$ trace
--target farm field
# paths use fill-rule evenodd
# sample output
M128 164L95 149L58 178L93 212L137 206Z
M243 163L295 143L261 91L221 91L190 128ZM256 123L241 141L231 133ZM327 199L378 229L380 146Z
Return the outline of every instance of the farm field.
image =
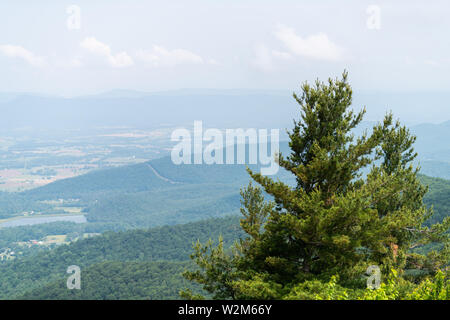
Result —
M168 136L171 131L167 128L152 128L147 130L128 128L101 128L83 134L71 131L59 132L47 132L42 136L29 136L21 132L0 132L0 191L9 192L18 192L35 188L63 179L71 178L98 169L140 163L167 154L169 147ZM48 136L53 137L49 142Z

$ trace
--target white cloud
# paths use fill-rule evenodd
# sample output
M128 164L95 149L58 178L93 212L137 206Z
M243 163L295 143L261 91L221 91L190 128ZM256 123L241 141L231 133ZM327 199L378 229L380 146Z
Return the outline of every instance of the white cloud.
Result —
M53 66L58 68L62 68L66 69L68 68L72 69L79 68L83 66L83 62L80 57L76 56L74 57L73 57L62 59L55 59L54 63L53 61Z
M138 51L136 55L137 57L149 65L153 67L169 66L170 67L182 64L204 64L204 59L200 56L190 51L183 49L177 49L169 50L161 46L154 45L152 49L148 51L142 50ZM213 64L218 63L214 60L209 58L208 63Z
M284 60L288 60L292 59L292 55L290 53L286 52L284 52L276 50L272 50L272 55L277 58Z
M120 52L113 56L112 55L108 57L108 60L111 65L115 67L125 67L133 65L134 63L133 59L125 52Z
M252 64L259 69L265 71L274 71L279 64L276 62L283 61L288 61L293 58L291 54L287 52L275 50L270 50L267 46L263 45L257 45L254 50L255 54Z
M98 56L104 57L111 66L116 67L127 67L133 65L134 63L133 59L125 52L120 52L116 54L112 54L111 48L106 44L99 41L93 37L86 38L80 43L81 47Z
M304 38L296 34L294 29L281 25L276 29L275 35L287 48L292 54L309 58L320 60L328 60L333 61L340 60L343 56L343 49L331 41L325 33L319 33L305 37Z
M9 57L14 58L18 58L22 59L31 65L35 67L42 67L46 65L45 60L41 57L35 55L35 54L20 46L12 45L0 45L0 52L6 56Z
M255 56L253 61L253 65L259 69L260 69L264 71L272 71L274 68L272 56L272 54L268 48L266 46L262 45L258 45L255 49Z
M95 54L102 56L110 56L111 54L111 50L109 46L97 40L96 38L92 37L88 37L83 40L80 45L84 48Z

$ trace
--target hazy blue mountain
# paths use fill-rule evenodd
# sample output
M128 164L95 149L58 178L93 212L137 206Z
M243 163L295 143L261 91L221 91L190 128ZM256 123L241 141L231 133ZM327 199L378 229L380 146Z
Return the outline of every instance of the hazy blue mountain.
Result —
M85 96L79 96L80 98L84 97L95 98L136 98L143 97L152 96L159 95L157 96L197 95L272 95L289 96L293 93L285 90L273 90L251 89L212 89L190 88L184 88L175 90L159 91L149 92L133 90L121 89L116 89L104 92L98 94L94 94Z
M0 111L3 115L0 119L0 127L4 130L24 127L52 129L59 129L88 128L98 126L121 126L144 127L158 126L162 124L183 125L192 125L194 120L202 120L206 126L221 127L253 127L284 128L292 126L290 119L295 118L297 109L295 101L289 96L265 94L189 94L179 93L173 94L135 95L135 98L129 95L116 97L112 94L88 97L64 98L23 95L11 100L0 103Z
M439 161L450 162L450 143L449 139L450 135L450 121L439 124L423 124L411 127L412 131L417 137L417 140L415 145L420 154L421 159Z
M2 114L0 121L0 127L7 129L25 127L52 129L71 128L88 128L94 126L130 126L145 127L169 123L176 125L192 124L193 120L203 120L207 126L224 127L247 127L292 128L292 119L298 118L298 106L293 98L291 92L274 90L251 90L237 89L233 90L205 89L185 89L157 92L145 92L118 89L100 94L67 98L32 94L10 93L0 94L0 110ZM367 111L366 120L380 120L388 110L393 110L395 117L408 124L428 122L438 123L449 119L450 115L447 103L450 99L450 93L421 92L417 93L399 92L355 92L353 107L357 110L366 105Z
M353 105L355 109L362 106L366 106L367 112L366 120L380 120L387 111L392 111L395 117L400 119L403 123L411 125L423 123L440 123L450 119L450 91L444 92L430 92L413 91L409 92L387 91L360 91L355 89L354 94Z
M430 160L432 161L423 160L419 162L421 169L421 173L431 177L435 177L439 178L450 179L450 162L436 161Z

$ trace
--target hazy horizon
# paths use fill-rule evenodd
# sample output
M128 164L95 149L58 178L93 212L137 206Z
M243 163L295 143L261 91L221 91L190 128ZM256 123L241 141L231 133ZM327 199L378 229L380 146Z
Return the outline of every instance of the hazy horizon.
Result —
M190 96L199 98L191 101L192 105L184 105L194 109L203 110L227 108L220 97L233 97L239 104L238 108L231 106L227 109L231 112L221 111L226 118L234 118L238 110L248 109L257 112L258 104L263 103L266 107L267 115L261 114L254 121L258 124L258 118L271 118L279 111L279 118L290 119L296 117L297 105L292 97L293 92L299 93L300 86L293 91L283 90L250 89L240 88L229 89L195 88L186 88L158 91L146 91L123 89L115 89L88 94L72 96L57 95L44 93L26 92L0 92L0 109L5 108L9 109L14 106L14 100L19 98L19 105L30 110L37 107L44 111L51 107L56 108L55 103L59 100L66 102L74 101L72 109L77 108L76 101L82 101L84 106L87 100L91 102L90 108L107 111L101 101L109 100L113 102L114 108L124 108L131 103L131 107L135 104L139 105L139 111L146 107L159 114L164 116L167 112L151 99L159 97L175 104L174 109L184 107L180 103L173 99L178 96ZM450 109L445 101L450 101L450 92L442 91L387 91L365 90L358 91L354 89L353 100L353 108L358 111L365 105L367 112L364 121L380 122L386 113L392 111L395 117L409 126L428 123L435 124L440 124L450 121ZM272 101L267 103L264 100L264 96L272 97ZM147 112L135 115L140 118ZM196 115L201 119L202 113ZM24 98L28 99L24 106ZM35 104L33 99L39 99ZM252 122L246 126L253 126ZM267 121L265 125L271 125ZM223 120L223 116L218 118Z
M99 95L126 90L149 93L244 91L293 93L300 91L300 83L339 77L344 70L349 71L349 81L353 88L356 104L369 104L368 120L378 120L388 107L407 123L440 122L450 119L448 74L450 70L450 42L445 41L450 25L450 4L442 0L430 2L418 1L348 1L346 5L327 0L316 3L286 0L277 2L252 0L219 2L195 0L188 3L178 0L167 3L133 0L122 2L80 0L75 3L65 0L56 3L46 0L32 3L19 1L0 4L0 28L5 31L0 38L0 95L27 93L38 95L76 98L82 96Z

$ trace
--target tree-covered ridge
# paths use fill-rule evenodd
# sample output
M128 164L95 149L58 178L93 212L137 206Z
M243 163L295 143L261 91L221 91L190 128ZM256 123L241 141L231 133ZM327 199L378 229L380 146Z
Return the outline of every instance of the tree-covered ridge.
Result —
M428 176L421 175L419 178L421 182L425 185L429 187L429 190L424 198L424 203L428 205L428 206L432 206L435 214L430 218L430 222L434 223L442 221L446 217L450 216L450 181L444 179L428 177Z
M134 228L142 226L149 227L160 225L169 225L186 223L198 220L239 213L239 197L237 185L217 184L200 184L195 186L189 185L182 185L150 191L133 193L113 193L102 196L98 201L91 204L86 210L87 218L90 223L113 223L129 228Z
M22 299L45 300L141 300L180 299L179 293L180 288L189 287L195 291L200 292L200 287L193 285L181 276L184 270L192 268L192 263L188 261L180 262L168 261L146 262L119 262L105 261L88 267L82 271L81 289L77 290L68 290L66 286L66 282L64 277L30 291L17 298Z
M221 234L229 240L226 244L230 245L243 234L238 226L238 217L229 217L218 219L213 219L181 225L160 227L146 230L133 230L121 232L107 232L100 236L76 241L68 245L64 245L52 250L9 262L0 266L0 299L10 299L54 281L67 279L66 268L71 265L78 265L82 271L89 266L106 261L119 262L137 262L176 261L180 262L189 260L189 253L193 244L198 240L205 241ZM178 276L168 273L164 275L168 280ZM161 293L160 299L169 298Z
M209 237L216 238L219 233L226 239L225 248L244 235L239 229L239 216L222 219L215 219L184 225L151 229L147 231L141 230L106 234L98 237L79 241L56 249L58 254L41 253L32 258L24 259L23 263L15 262L13 269L10 263L2 269L1 281L4 285L2 289L9 293L2 298L54 299L179 299L178 291L188 288L197 292L198 287L183 280L180 274L193 264L187 262L192 242L198 239L205 242ZM68 223L54 223L25 227L0 230L1 237L10 240L26 239L31 231L34 239L53 231L59 233L70 232L74 226L81 232L87 232L86 226L76 225ZM350 298L353 293L332 283L318 281L304 282L300 288L310 288L306 291L297 289L298 296L291 294L289 298L305 299L322 298ZM83 289L79 291L75 290L67 290L65 282L68 276L64 269L73 262L79 263L82 268ZM444 188L450 188L450 181L426 177L422 177L423 181L430 184L429 194L433 194L435 185ZM35 264L44 269L44 274L34 276ZM144 284L133 286L131 280L139 276ZM149 238L156 246L147 246ZM56 261L57 268L52 267L51 261ZM48 277L53 272L56 277ZM339 295L345 291L347 295ZM85 250L87 255L81 255Z
M285 157L279 156L279 164L295 177L296 185L292 186L248 169L249 174L263 189L251 185L242 191L241 227L248 237L233 245L232 254L225 251L222 240L216 248L209 242L205 244L197 243L192 257L200 270L185 272L186 278L203 285L204 289L219 299L281 299L299 295L299 291L309 291L309 284L319 284L338 279L338 285L349 291L361 290L365 287L364 276L369 266L376 266L385 277L393 270L407 286L414 287L424 275L437 275L446 270L450 259L450 216L445 217L441 223L427 224L434 213L422 202L428 188L420 183L418 176L419 169L413 167L413 162L417 155L412 147L416 138L389 113L383 121L375 125L370 134L366 132L356 138L352 132L362 121L365 110L357 113L350 109L352 101L352 91L344 71L342 79L329 79L327 83L318 81L312 86L307 83L302 84L302 94L293 96L300 106L301 116L289 134L292 153ZM440 243L426 255L413 250L432 243ZM200 298L186 290L182 295L192 298ZM274 199L266 202L262 190ZM408 298L410 292L395 298ZM364 168L370 172L365 176L361 173ZM444 278L443 287L448 286ZM407 273L409 269L417 273Z
M248 177L245 172L246 165L208 165L204 164L194 165L175 165L169 156L143 163L114 168L96 170L76 177L59 180L44 186L22 192L21 194L27 198L41 200L66 198L91 198L90 195L99 196L106 193L118 193L127 194L132 193L175 188L182 186L191 185L195 187L199 184L230 184L237 185L248 182Z
M77 177L57 181L48 185L16 194L0 194L0 216L6 218L32 210L46 214L53 213L53 207L41 201L52 199L77 199L77 206L82 208L92 232L102 232L107 229L116 230L140 227L152 227L160 225L181 223L238 213L240 205L239 200L239 189L248 183L249 178L244 165L175 165L166 157L135 165L96 171ZM294 184L296 179L288 176L286 170L281 169L278 176L283 181L289 181L289 185ZM286 156L290 151L287 142L282 142L279 147ZM448 213L440 211L441 207L435 205L436 217L443 217ZM162 176L177 183L171 183L157 177L152 168ZM445 189L437 201L441 201L449 191ZM430 194L425 195L426 202Z
M178 291L184 288L197 289L181 278L181 274L185 269L192 243L198 236L201 241L207 240L209 236L216 239L217 232L221 233L227 241L225 248L244 234L239 232L239 219L237 216L229 219L216 219L191 224L152 229L147 232L142 230L117 233L109 233L107 237L102 236L77 242L57 249L65 258L61 260L49 253L43 254L27 259L18 267L2 269L1 281L13 296L20 292L27 292L19 298L34 299L138 299L146 298L165 299L179 299ZM89 225L80 225L59 222L18 228L8 228L0 230L0 237L4 242L37 239L49 233L58 234L71 232L75 229L80 233L91 231ZM450 198L450 181L421 176L421 180L430 187L427 197L433 198L435 211L445 215L443 209ZM83 282L87 289L79 292L66 290L65 281L67 277L64 268L74 260L90 267L83 269ZM312 289L307 292L301 291L299 298L330 297L337 298L338 289L327 293L322 292L320 288L335 288L332 283L317 282L302 285ZM38 288L29 291L27 286L31 278L34 263L42 266L43 261L47 261L44 265L45 274L36 278ZM141 272L138 269L149 270L142 279L144 284L135 289L130 285L118 293L117 289ZM136 242L148 238L160 245L146 248L152 252L148 257ZM56 270L51 268L50 259L54 259L60 266L56 272L57 276L53 279L47 275ZM169 243L163 244L165 239L180 232L180 238L176 237L171 250ZM20 277L11 275L17 272L21 278L28 268L31 272L24 279L26 285L20 288ZM106 260L117 260L105 262L106 272L99 274L101 267ZM84 257L80 257L80 251L87 250L88 254ZM156 267L163 265L167 272ZM237 232L226 232L227 227ZM438 193L441 197L433 197L433 193ZM16 283L17 288L12 288L12 283ZM119 276L108 276L119 272ZM173 260L182 262L164 261L158 260ZM128 268L127 261L133 261ZM10 277L5 276L6 272L10 273ZM449 190L447 194L440 190ZM120 273L119 269L128 270ZM105 286L104 281L110 281ZM348 297L351 292L346 292Z

